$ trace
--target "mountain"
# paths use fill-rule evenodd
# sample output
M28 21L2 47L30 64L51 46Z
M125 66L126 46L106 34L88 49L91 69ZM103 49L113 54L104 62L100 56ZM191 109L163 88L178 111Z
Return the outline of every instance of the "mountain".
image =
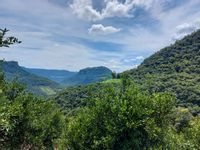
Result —
M146 89L152 92L169 92L175 95L182 105L187 105L191 104L200 106L200 30L197 31L191 34L192 35L187 36L181 40L176 41L175 44L169 46L159 51L148 58L144 60L142 64L135 69L130 70L122 73L130 76L138 83L142 85Z
M58 83L62 83L64 79L65 80L67 78L71 77L77 73L78 72L72 72L64 70L53 70L41 69L25 68L24 68L27 72L43 77L47 78Z
M106 80L105 82L101 82L93 83L88 85L84 85L69 87L57 93L53 98L61 107L64 111L64 112L69 113L75 109L80 107L85 106L86 101L92 96L97 95L104 95L104 89L115 86L113 87L117 88L115 89L119 88L122 84L120 80L114 79L110 79L112 80Z
M94 83L110 79L112 78L112 71L109 69L105 67L101 66L102 67L94 67L86 68L81 70L76 74L73 76L69 78L67 78L62 82L67 86L84 85L92 83Z
M23 67L19 66L17 62L13 61L4 61L2 66L5 77L7 81L11 81L15 79L16 79L21 83L25 84L30 92L32 92L39 95L51 95L55 94L60 87L59 84L56 83L50 80L43 77L40 77L30 73L25 70L24 69Z
M181 40L177 41L172 45L168 47L162 49L154 54L148 58L144 60L144 62L135 69L128 70L120 74L120 77L125 76L130 76L144 91L148 91L152 93L157 92L169 92L176 96L178 100L178 105L181 106L188 107L191 111L193 115L200 114L200 110L198 106L200 106L200 31L198 31ZM55 101L67 112L74 109L85 105L83 101L92 95L102 95L98 93L107 86L114 85L116 88L122 85L121 79L115 79L113 80L108 80L100 83L96 83L88 85L79 86L67 88L55 96Z

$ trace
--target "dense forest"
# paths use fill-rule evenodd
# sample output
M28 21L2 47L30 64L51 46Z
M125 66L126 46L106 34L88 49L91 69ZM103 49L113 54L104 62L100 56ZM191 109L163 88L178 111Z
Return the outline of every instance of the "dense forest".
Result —
M180 106L188 107L190 110L192 106L194 115L200 113L199 105L200 107L200 47L200 29L192 34L178 41L174 44L159 51L150 57L144 60L144 61L138 68L134 69L124 72L124 74L129 75L137 83L143 86L143 89L146 89L152 93L155 92L169 92L173 94L178 100Z
M119 78L88 85L71 87L59 92L54 96L47 98L40 97L33 94L26 90L24 86L16 80L9 82L4 78L5 74L3 70L4 61L0 61L0 68L1 72L0 79L0 149L72 149L121 149L173 149L182 150L194 149L198 150L200 146L200 128L199 105L199 65L199 57L200 30L177 42L169 47L165 48L154 55L147 59L136 69L125 72L117 76ZM0 30L0 47L16 43L20 43L17 38L5 39L4 37L7 30Z

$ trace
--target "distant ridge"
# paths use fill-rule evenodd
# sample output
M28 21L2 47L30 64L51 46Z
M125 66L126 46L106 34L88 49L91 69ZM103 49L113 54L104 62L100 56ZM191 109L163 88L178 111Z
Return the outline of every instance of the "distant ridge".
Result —
M47 78L58 83L62 84L63 80L65 80L67 78L71 77L77 73L78 72L72 72L65 70L58 70L42 69L26 68L24 67L25 70L33 74L43 77Z
M32 92L39 95L50 95L55 94L58 89L60 88L59 84L48 79L43 77L40 77L36 75L32 74L28 72L22 67L18 65L18 62L14 61L4 61L2 67L3 67L3 71L5 75L6 80L10 82L11 81L16 78L19 82L25 84L30 92Z
M112 78L112 72L111 70L107 68L102 66L100 67L92 67L83 69L78 72L72 72L64 70L55 70L41 69L37 69L27 68L19 66L18 62L14 61L4 61L3 64L3 70L7 81L12 81L16 78L19 82L26 85L29 91L35 94L40 95L51 95L56 94L58 90L59 91L65 86L88 85L86 84L94 83L107 80Z
M63 85L69 86L82 85L86 85L92 83L94 83L107 80L112 78L112 72L109 68L102 66L98 67L91 67L80 70L78 73L71 77L66 79L63 83L65 84Z

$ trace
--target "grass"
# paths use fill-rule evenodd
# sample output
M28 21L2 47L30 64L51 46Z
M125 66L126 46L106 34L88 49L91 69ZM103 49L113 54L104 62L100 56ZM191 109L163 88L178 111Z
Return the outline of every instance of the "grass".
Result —
M51 88L47 86L41 86L40 89L45 93L48 95L53 95L57 93Z
M121 83L121 79L111 79L109 80L104 81L101 83Z

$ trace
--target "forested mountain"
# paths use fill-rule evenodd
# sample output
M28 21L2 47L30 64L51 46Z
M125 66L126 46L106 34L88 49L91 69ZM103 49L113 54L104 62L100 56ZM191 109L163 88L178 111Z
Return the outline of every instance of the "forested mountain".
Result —
M144 60L144 61L138 68L130 70L120 74L121 77L126 76L131 77L132 80L138 84L143 91L149 91L150 93L161 92L167 92L171 93L177 97L179 102L178 103L179 106L189 107L191 106L194 113L200 113L199 107L194 107L200 105L200 42L200 30L188 36L183 39L178 41L174 44L159 51L150 57ZM65 109L69 110L83 105L82 101L86 98L93 94L95 95L97 94L108 85L107 83L116 85L114 87L119 87L121 83L120 78L115 80L109 80L105 82L90 85L86 86L81 86L70 88L64 90L55 97L56 101Z
M200 105L200 29L198 31L186 37L181 40L174 42L176 43L157 52L150 57L144 60L144 61L138 68L134 69L124 72L124 73L129 75L138 83L142 85L144 89L148 89L152 92L168 92L172 93L180 100L182 104L186 104L191 103L195 105Z
M69 78L65 78L67 79L63 81L63 85L64 84L67 86L84 85L92 83L94 83L110 79L112 78L112 71L109 69L105 67L101 66L102 67L96 67L86 68L81 70L76 74L73 76Z
M84 85L101 81L102 81L113 78L112 77L112 71L109 69L105 67L95 67L87 68L83 69L78 72L72 72L64 70L51 70L39 69L25 68L23 69L30 73L34 74L38 76L44 77L56 82L65 86L69 86Z
M61 83L62 85L63 80L65 80L67 78L71 77L76 74L76 72L72 72L65 70L54 70L40 69L26 68L24 67L25 70L33 74L43 77L47 78L58 83Z
M20 66L19 66L17 62L13 61L4 61L2 67L3 65L3 70L6 80L10 82L11 81L16 80L20 82L21 83L25 84L27 86L28 90L36 94L41 95L50 95L55 94L58 89L60 88L59 84L56 83L46 78L37 76L28 72L25 70Z
M21 83L25 84L30 92L33 92L34 94L41 95L52 95L59 91L59 90L64 87L61 85L68 86L85 85L87 84L94 83L107 80L112 78L112 71L105 67L96 67L83 69L78 72L79 73L60 70L55 70L35 69L31 69L19 66L17 62L13 61L4 61L3 64L3 72L4 70L6 80L9 81L16 79Z

